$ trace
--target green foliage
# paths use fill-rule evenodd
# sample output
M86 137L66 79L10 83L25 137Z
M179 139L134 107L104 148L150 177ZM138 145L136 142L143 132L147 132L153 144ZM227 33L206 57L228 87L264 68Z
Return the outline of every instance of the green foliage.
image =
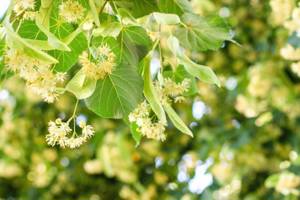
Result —
M178 199L190 200L203 199L297 199L298 184L288 195L278 186L284 177L298 182L299 167L298 148L299 112L299 78L295 71L289 67L292 61L283 60L279 50L288 42L297 48L298 34L291 35L280 27L271 27L269 2L260 2L189 0L88 0L35 0L34 8L28 8L19 13L14 6L20 1L14 1L0 25L0 178L0 199L127 199L131 200ZM49 147L45 138L48 123L59 118L73 130L66 137L78 139L83 132L82 122L90 124L96 133L75 150ZM4 59L10 50L20 52L39 63L32 70L42 70L44 64L50 68L45 74L53 79L30 76L19 69L15 70ZM56 75L67 74L66 82L60 82L50 89L57 95L53 104L46 104L39 98L40 94L32 93L55 81ZM99 78L88 73L92 65L104 69L103 59L114 67ZM201 170L213 180L207 188L194 191ZM143 101L150 109L141 109L148 118L134 121L129 118ZM62 12L62 4L71 1L83 9L78 13ZM233 25L236 38L243 47L234 44L229 24ZM156 133L167 137L164 142L151 140ZM20 67L27 62L26 58L20 62L12 57ZM64 17L79 18L69 23ZM161 133L155 125L160 125L165 132ZM153 132L142 132L146 126ZM34 17L25 16L33 11ZM58 133L63 135L64 131L60 129ZM81 59L86 52L86 60ZM114 59L109 60L109 52Z
M66 72L68 71L77 63L79 55L88 47L88 43L86 38L83 33L79 33L69 44L69 49L70 47L71 51L61 51L55 50L51 52L51 56L52 55L59 61L54 67L56 71L62 72Z
M187 47L185 48L196 50L194 51L216 50L221 47L225 40L230 40L231 38L228 27L222 18L217 16L210 17L204 18L194 14L187 13L182 16L183 26L178 28L176 32L176 36L177 36L182 46Z
M98 81L95 91L92 96L87 99L86 103L89 109L90 109L97 114L102 117L109 118L113 118L117 119L122 118L129 114L137 105L141 101L142 97L142 80L138 73L136 69L129 65L122 64L117 66L115 70L111 75L107 76L104 80Z

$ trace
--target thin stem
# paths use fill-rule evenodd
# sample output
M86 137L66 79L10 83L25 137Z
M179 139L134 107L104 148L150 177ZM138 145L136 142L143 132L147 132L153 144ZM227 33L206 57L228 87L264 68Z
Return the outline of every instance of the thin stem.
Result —
M159 41L158 49L159 47L159 51L160 63L160 70L162 74L163 62L163 58L161 44Z
M73 123L73 132L72 137L77 136L76 129L76 123L75 122L76 120L74 118Z
M79 100L77 98L76 103L74 108L72 116L69 118L69 120L67 121L68 124L70 121L73 120L75 117L76 116L77 107L78 107ZM74 120L75 121L75 120ZM75 122L74 123L75 123Z
M72 115L71 118L74 118L76 115L77 108L79 103L79 101L77 98L74 110Z
M163 73L163 55L161 45L161 37L162 39L161 34L161 25L159 25L159 42L158 46L159 50L160 64L160 72Z
M160 41L159 39L157 40L156 40L151 50L151 51L155 50L155 49L158 45Z

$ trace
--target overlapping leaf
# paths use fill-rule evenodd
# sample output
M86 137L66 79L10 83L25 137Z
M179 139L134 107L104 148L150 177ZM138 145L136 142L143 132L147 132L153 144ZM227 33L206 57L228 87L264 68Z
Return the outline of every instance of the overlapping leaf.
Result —
M176 32L176 35L179 40L181 45L186 48L192 51L216 50L221 47L225 40L231 40L231 36L228 28L226 24L222 18L217 16L205 18L191 13L187 13L182 16L182 20L185 25L178 28Z
M158 11L158 6L157 8L156 0L121 0L115 2L116 5L121 8L126 8L131 14L133 16L138 18L149 14L153 12Z
M181 15L186 12L192 12L192 9L190 3L186 0L158 0L158 5L159 9L161 12L172 13L176 14Z
M96 89L93 95L89 98L86 101L88 107L97 114L103 117L110 118L121 118L125 116L135 108L141 101L143 97L143 82L141 77L138 73L138 64L141 57L141 52L137 52L141 49L149 48L151 41L146 32L143 28L136 26L129 26L123 28L117 40L110 38L95 39L94 45L98 46L104 42L108 44L117 57L117 66L111 75L107 76L104 80L98 81Z

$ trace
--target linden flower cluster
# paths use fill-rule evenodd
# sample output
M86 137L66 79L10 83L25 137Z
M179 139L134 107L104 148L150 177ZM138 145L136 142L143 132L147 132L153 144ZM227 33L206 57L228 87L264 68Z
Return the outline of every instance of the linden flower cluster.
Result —
M299 32L300 30L300 21L299 23L300 17L300 8L298 7L299 8L294 8L293 12L292 13L291 19L286 21L284 24L285 28L287 28L291 33L297 31L295 32Z
M292 45L288 44L287 46L281 49L281 53L280 51L282 57L288 60L297 61L299 62L296 62L291 65L291 69L294 73L300 77L300 49L298 48L294 48Z
M66 0L68 1L64 1L59 7L59 13L60 17L66 21L66 22L71 23L76 23L84 17L84 13L85 9L84 8L80 3L75 0Z
M132 123L136 123L138 127L138 131L144 136L150 139L161 140L159 141L164 141L166 140L166 136L164 132L165 130L165 124L160 121L156 122L152 122L151 116L150 115L151 113L151 109L149 104L145 101L138 105L137 107L133 112L129 114L129 121Z
M213 196L215 200L235 200L239 199L239 194L241 190L241 180L234 178L231 182L225 185L218 190L213 193Z
M272 9L272 18L273 18L275 23L278 24L282 24L286 20L289 18L293 8L294 4L294 0L271 0L270 3L270 5Z
M281 56L286 59L288 60L297 61L298 59L298 62L292 63L291 68L291 69L296 75L300 76L300 61L299 63L300 57L300 50L299 48L295 48L291 45L289 43L287 46L281 49Z
M170 97L173 99L175 103L184 101L185 100L184 96L182 96L184 93L188 91L191 82L190 79L184 79L182 82L178 83L174 82L172 79L168 78L164 78L163 83L163 85L162 85L157 82L156 82L155 86L161 100L163 104L166 103L170 102Z
M83 66L83 70L87 77L98 80L104 79L106 76L111 74L114 68L115 64L115 60L116 56L115 55L107 45L106 44L100 46L95 50L92 53L92 59L89 59L89 55L87 52L83 52L81 56L79 58L79 63Z
M263 73L266 71L259 66L254 66L256 67L252 67L249 73L249 76L250 80L247 89L250 95L256 97L260 97L262 98L266 96L270 90L272 86L272 82L268 79L265 78L265 74Z
M17 14L15 15L19 15L21 14L25 11L29 10L33 10L35 6L35 0L15 0L14 2L13 11Z
M296 48L295 48L291 45L290 44L286 45L284 48L283 47L280 51L281 56L286 59L289 60L295 61L296 60L300 60L300 49Z
M256 117L257 116L262 112L264 111L267 105L265 101L259 101L259 102L255 99L242 95L238 95L236 100L235 107L236 110L244 115L248 118Z
M73 131L73 135L70 137L67 136L72 132L72 130L69 126L70 119L66 122L64 122L59 118L54 121L50 121L48 125L48 128L49 134L46 135L46 140L49 146L55 146L56 144L63 148L68 147L73 149L79 147L94 135L94 130L92 126L90 125L86 125L86 123L82 121L78 124L81 129L82 134L78 137L74 129Z
M58 73L54 74L51 70L50 65L27 55L23 52L16 50L10 49L6 51L5 62L9 69L14 72L19 74L19 76L25 80L28 87L32 92L42 97L47 103L52 103L58 98L59 94L57 90L57 83L65 81L65 73Z
M295 61L299 61L291 65L291 69L296 75L300 76L300 61L299 63L300 57L300 50L299 48L295 48L291 45L289 44L287 45L281 49L280 53L282 57L288 60ZM291 33L295 32L300 33L300 7L297 7L290 11L288 17L283 19L284 24L283 22L285 28L287 28L290 32ZM286 4L290 4L292 8L295 5L289 1L285 1ZM281 12L286 12L284 9L279 7L279 13ZM277 11L273 9L274 14L279 14L276 12L274 11ZM272 3L271 1L271 5L272 7Z
M138 105L134 111L129 114L129 121L132 123L136 123L138 127L138 131L144 136L150 139L154 139L162 141L166 140L166 136L164 132L166 124L160 121L156 122L153 122L151 116L151 108L149 104L145 101ZM175 82L169 78L165 78L162 85L156 82L155 86L161 102L163 104L167 104L171 101L170 97L174 98L174 102L184 101L183 93L188 91L188 89L190 86L190 79L185 79L180 83Z
M300 177L292 173L288 172L281 174L277 183L275 187L276 191L277 191L283 194L284 195L294 194L295 195L299 195L299 190L298 192L297 188L300 184Z

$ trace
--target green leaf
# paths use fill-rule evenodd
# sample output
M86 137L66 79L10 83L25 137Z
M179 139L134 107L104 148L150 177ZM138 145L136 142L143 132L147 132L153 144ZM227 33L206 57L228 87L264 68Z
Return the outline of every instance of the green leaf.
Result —
M67 44L66 44L58 39L53 33L49 31L50 21L50 16L52 8L52 5L54 5L52 0L42 0L40 10L37 12L36 17L36 21L35 19L36 24L40 30L41 31L47 36L49 44L55 48L59 50L66 51L70 51L70 49Z
M35 21L28 20L24 20L21 24L19 28L18 35L19 33L20 37L25 38L37 40L47 40L47 36L42 32L40 30L36 24Z
M222 18L217 16L213 17L206 18L190 13L186 13L182 16L182 20L185 25L180 27L176 30L176 35L180 42L182 46L192 51L216 50L221 47L224 41L232 39L230 34L229 29L226 24Z
M138 127L136 123L131 123L130 126L131 134L136 143L136 147L138 147L140 144L142 136L140 132L138 131Z
M189 58L185 56L181 58L179 58L180 64L182 64L187 72L193 76L198 78L206 83L215 84L220 87L220 82L218 78L210 67L205 66L201 65L198 64L189 59Z
M134 66L138 66L139 63L142 58L147 54L149 50L152 45L152 42L147 33L142 27L138 26L127 26L122 29L122 30L118 38L118 42L120 43L120 49L122 56L121 58L120 56L120 62L124 62L127 64Z
M69 81L66 87L66 90L74 94L77 98L78 99L85 99L91 96L95 90L97 81L94 79L87 78L82 69L81 70L77 72L75 76Z
M118 59L116 67L112 74L108 76L103 80L98 81L94 94L86 100L87 107L100 116L107 118L121 118L126 116L143 100L143 81L138 72L138 65L141 55L140 48L150 48L151 42L143 28L134 26L129 26L123 28L116 41L113 37L97 37L93 39L92 44L93 47L97 47L103 43L106 43L113 51Z
M45 27L43 25L41 21L42 20L39 16L38 14L36 21L37 25L42 32L47 36L49 44L58 50L64 51L68 51L72 50L68 47L68 45L61 41L52 33Z
M158 24L165 25L175 25L180 23L180 19L178 15L175 14L161 13L156 12L152 14L154 19L155 19Z
M173 108L168 104L164 104L164 108L166 112L168 115L168 116L175 127L183 133L188 135L192 137L193 137L193 133L191 131L185 124L182 120L177 114Z
M94 29L93 32L93 36L99 36L106 37L110 36L115 38L120 34L122 27L122 25L118 22L113 22L109 23L102 23L99 28Z
M192 12L192 8L190 4L191 3L186 0L158 0L158 6L160 11L162 12L169 13L173 13L179 15L181 15L186 12Z
M148 47L152 46L152 42L145 29L140 26L125 26L122 31L124 35L123 35L127 40L129 42L132 44L137 45Z
M48 63L57 63L58 61L54 58L46 53L36 48L28 43L16 33L14 31L9 23L10 22L5 22L5 26L7 38L8 45L12 46L16 48L24 51L27 55L31 56Z
M87 40L84 34L82 33L80 33L80 34L76 36L74 40L69 44L69 46L71 50L70 52L62 51L54 50L56 51L51 51L51 55L52 55L60 62L55 65L55 70L61 72L65 72L69 70L77 63L79 55L85 50L87 49L88 45Z
M127 116L142 100L142 88L143 82L136 69L131 66L121 64L116 67L112 74L108 76L103 80L98 81L96 89L94 93L91 97L86 100L87 107L94 112L100 116L106 118L113 118L118 119Z
M161 121L162 123L166 123L166 116L164 110L162 106L159 98L155 90L155 88L151 78L150 64L151 58L150 53L142 62L144 81L144 95L149 103L152 109L157 116Z
M179 42L177 38L173 36L170 36L167 41L168 45L168 47L177 58L178 59L180 64L183 65L185 70L183 71L181 70L182 75L186 76L187 74L183 72L185 71L189 73L191 76L196 77L205 82L213 84L220 86L220 82L216 75L215 74L212 69L206 66L200 65L194 62L184 55L180 47L180 46ZM194 87L194 92L190 91L190 94L195 93L195 89ZM192 78L192 82L196 82ZM179 65L178 69L182 68Z
M126 9L131 13L131 15L137 18L147 15L153 12L158 11L156 0L119 0L121 1L117 1L113 2L118 6L116 7Z

